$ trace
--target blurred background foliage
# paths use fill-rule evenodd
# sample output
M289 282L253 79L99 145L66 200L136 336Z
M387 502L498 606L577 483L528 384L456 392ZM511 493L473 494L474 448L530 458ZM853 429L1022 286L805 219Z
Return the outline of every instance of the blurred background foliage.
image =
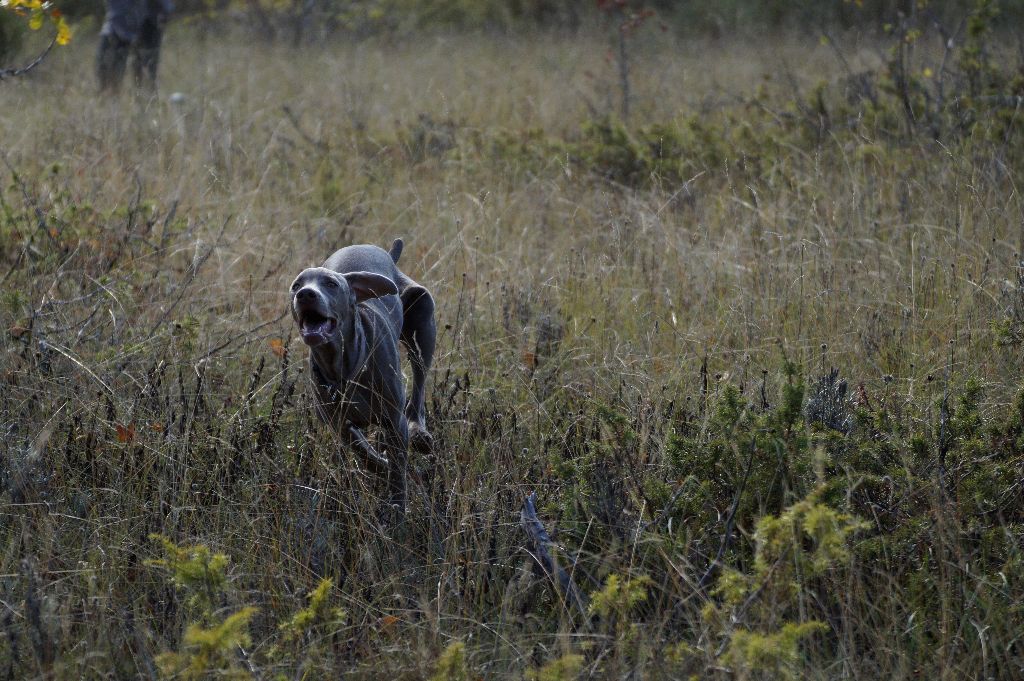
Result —
M903 22L959 28L969 3L944 0L735 0L327 0L177 0L175 20L211 30L238 29L254 33L264 40L293 43L327 42L334 38L355 39L427 31L481 31L505 33L540 29L572 32L602 24L609 28L628 26L631 15L651 19L660 31L720 38L738 32L785 30L817 38L824 31L862 30L887 31ZM78 29L87 33L99 30L103 20L105 0L57 0L53 3ZM9 11L0 13L0 64L7 63L23 50L29 31L28 22ZM1005 0L999 4L1000 21L1007 27L1024 19L1024 0Z
M179 20L212 22L219 25L234 24L256 29L266 38L299 41L304 39L323 40L342 34L349 37L428 29L447 29L509 31L526 28L576 29L604 18L600 0L178 0L175 4ZM966 2L953 0L645 0L627 0L611 3L623 9L652 9L660 28L684 34L702 34L716 36L749 29L784 28L815 34L824 28L835 29L867 28L881 29L906 17L938 22L956 22L961 18ZM68 17L100 26L104 9L104 0L62 0L56 3ZM1024 18L1024 0L1005 0L1000 3L1001 17L1009 23ZM10 18L0 18L0 56L8 43L17 45Z

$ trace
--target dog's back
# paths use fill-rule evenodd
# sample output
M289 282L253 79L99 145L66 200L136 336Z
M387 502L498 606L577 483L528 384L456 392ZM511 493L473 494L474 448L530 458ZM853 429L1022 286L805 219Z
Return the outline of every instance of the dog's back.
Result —
M335 252L323 263L322 267L341 273L367 271L386 276L396 283L400 290L405 279L397 267L391 254L378 246L362 244L347 246ZM397 295L387 295L364 302L363 305L371 305L391 317L398 330L402 325L402 304ZM400 254L401 246L393 247L392 251L396 250Z
M352 245L338 250L323 263L323 267L339 272L369 271L389 277L393 280L397 280L399 276L399 271L391 255L383 249L374 245Z

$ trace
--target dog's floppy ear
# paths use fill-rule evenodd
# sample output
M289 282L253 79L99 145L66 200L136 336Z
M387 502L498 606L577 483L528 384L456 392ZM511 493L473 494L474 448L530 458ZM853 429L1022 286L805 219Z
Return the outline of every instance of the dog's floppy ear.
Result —
M373 272L357 271L342 274L356 298L357 303L367 300L387 295L397 295L399 291L394 281L388 277Z

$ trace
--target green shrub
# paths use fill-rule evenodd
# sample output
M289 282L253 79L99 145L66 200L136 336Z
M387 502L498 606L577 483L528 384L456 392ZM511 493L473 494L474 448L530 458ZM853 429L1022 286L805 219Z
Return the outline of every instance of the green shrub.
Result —
M248 630L256 609L249 607L232 614L218 624L208 627L192 624L186 630L181 651L164 653L157 657L156 661L164 677L189 681L200 681L214 677L228 679L250 679L252 674L239 657L239 649L251 645L251 637Z

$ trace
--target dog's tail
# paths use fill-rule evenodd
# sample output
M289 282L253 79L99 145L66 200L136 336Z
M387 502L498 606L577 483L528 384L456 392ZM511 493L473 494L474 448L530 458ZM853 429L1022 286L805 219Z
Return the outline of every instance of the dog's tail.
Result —
M393 262L397 264L401 255L404 245L404 241L400 238L396 238L393 243L389 252Z

